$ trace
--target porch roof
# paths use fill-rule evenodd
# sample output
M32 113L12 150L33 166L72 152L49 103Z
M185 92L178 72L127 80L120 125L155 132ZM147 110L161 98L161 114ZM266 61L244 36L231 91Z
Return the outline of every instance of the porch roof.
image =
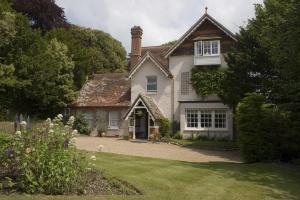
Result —
M150 115L156 120L159 120L164 118L164 116L156 104L151 97L149 97L143 94L140 94L136 99L135 101L130 108L126 114L124 118L127 119L131 114L136 106L138 106L139 100L142 101L142 102L145 106Z

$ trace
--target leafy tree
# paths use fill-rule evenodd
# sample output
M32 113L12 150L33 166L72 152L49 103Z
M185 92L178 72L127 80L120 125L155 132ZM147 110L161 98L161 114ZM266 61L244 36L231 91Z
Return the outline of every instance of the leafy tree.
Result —
M87 79L90 76L94 73L117 72L124 71L126 64L126 52L124 48L120 42L114 39L108 34L101 31L84 28L73 25L70 29L55 29L51 31L47 34L47 38L51 39L56 38L61 42L67 45L75 63L74 72L74 82L77 89L80 89Z
M33 28L40 28L44 34L45 33L54 28L65 27L69 26L68 25L63 8L62 8L57 5L56 6L55 0L12 0L13 5L12 3L14 9L17 11L22 13L26 15L29 19Z

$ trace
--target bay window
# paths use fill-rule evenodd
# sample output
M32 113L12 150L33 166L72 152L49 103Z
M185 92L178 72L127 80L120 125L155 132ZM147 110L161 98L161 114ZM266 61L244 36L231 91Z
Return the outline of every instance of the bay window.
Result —
M206 130L210 129L217 130L227 129L227 111L225 110L215 110L195 109L187 109L186 112L186 129L197 130Z

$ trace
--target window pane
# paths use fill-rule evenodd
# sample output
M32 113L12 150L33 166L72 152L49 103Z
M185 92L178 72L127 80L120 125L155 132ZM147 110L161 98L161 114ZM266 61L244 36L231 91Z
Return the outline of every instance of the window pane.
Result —
M212 41L212 54L219 54L219 41Z
M197 42L197 55L202 55L202 41L198 41L200 42Z
M155 76L149 76L151 77L147 77L147 89L148 93L150 91L157 91L157 77Z
M215 113L215 128L226 128L226 123L227 125L226 118L226 111L224 110L216 110Z
M200 111L200 122L201 128L211 128L212 126L212 111Z
M119 113L117 111L113 111L109 113L109 126L112 128L116 128L118 127L119 119Z
M211 53L211 48L210 41L203 41L203 55L210 55Z
M187 119L186 123L188 128L198 128L198 111L196 110L186 110L186 121Z
M184 72L182 73L181 74L181 94L183 95L187 95L189 94L190 84L190 73L188 72Z

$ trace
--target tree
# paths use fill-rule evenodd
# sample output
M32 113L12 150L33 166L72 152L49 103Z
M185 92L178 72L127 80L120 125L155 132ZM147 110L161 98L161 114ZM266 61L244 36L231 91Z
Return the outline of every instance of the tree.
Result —
M75 62L74 73L74 83L77 89L80 89L87 79L90 76L94 73L119 72L124 71L126 66L126 52L124 48L121 43L113 38L108 34L101 31L84 28L72 25L69 29L55 29L51 31L47 34L47 38L50 39L57 38L61 42L67 45L69 49L70 54Z
M26 15L29 19L33 28L40 28L44 34L48 31L54 28L65 27L69 26L68 25L63 8L62 8L57 5L56 6L55 0L12 0L13 5L12 3L14 9L18 12L20 12Z

